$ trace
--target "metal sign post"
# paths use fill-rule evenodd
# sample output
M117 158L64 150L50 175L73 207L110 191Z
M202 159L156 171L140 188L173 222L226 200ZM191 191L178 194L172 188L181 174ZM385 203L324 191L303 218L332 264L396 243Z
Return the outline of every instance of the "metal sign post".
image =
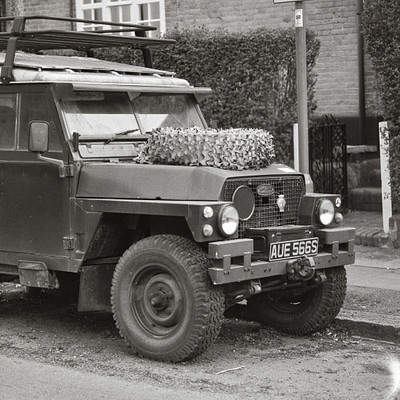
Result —
M298 157L299 161L299 171L307 175L309 172L309 151L308 128L308 117L307 94L307 74L306 51L306 38L305 15L305 0L298 1L294 0L272 0L275 4L295 2L295 18L296 40L296 73L297 95L298 132L299 138L298 149L299 153Z
M306 50L306 30L304 21L305 11L305 5L302 0L295 3L295 18L296 40L296 70L297 92L297 107L299 130L299 167L301 173L308 174L309 172L309 151L308 128L308 117L307 94L307 73Z

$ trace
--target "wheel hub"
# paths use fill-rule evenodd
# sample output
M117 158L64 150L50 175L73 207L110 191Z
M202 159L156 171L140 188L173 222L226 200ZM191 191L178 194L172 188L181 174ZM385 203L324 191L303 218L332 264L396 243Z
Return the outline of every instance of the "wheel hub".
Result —
M174 278L168 274L158 274L149 279L144 289L143 310L148 318L154 326L170 327L177 324L180 320L182 309L182 292Z

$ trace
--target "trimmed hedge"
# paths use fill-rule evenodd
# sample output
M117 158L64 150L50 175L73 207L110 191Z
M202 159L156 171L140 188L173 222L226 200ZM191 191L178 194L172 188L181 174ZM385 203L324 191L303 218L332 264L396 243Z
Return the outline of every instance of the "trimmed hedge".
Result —
M241 33L233 33L222 30L210 30L206 28L172 30L165 36L177 40L176 45L153 49L154 68L175 71L178 77L186 79L194 86L208 86L214 90L214 95L201 103L202 109L208 123L215 122L218 128L224 129L244 127L269 131L273 136L277 161L289 164L292 159L292 124L297 121L296 98L295 33L293 29L271 30L264 28ZM307 32L308 90L310 113L317 107L314 98L314 89L316 78L312 71L321 45L312 32ZM96 54L97 57L120 62L141 64L141 54L132 50L105 50Z
M364 0L363 27L367 45L367 48L378 76L378 89L380 94L384 121L385 120L389 121L393 124L390 130L390 162L391 178L392 198L393 208L398 212L400 212L400 123L400 26L399 22L400 8L400 0Z
M392 200L392 204L394 212L400 213L400 168L399 170L400 162L400 126L398 125L390 129L391 136L389 150L390 157L389 160L391 178Z

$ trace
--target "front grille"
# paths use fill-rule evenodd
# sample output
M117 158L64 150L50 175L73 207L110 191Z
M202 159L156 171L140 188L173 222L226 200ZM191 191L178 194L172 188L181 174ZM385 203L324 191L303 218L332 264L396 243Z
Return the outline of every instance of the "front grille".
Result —
M251 218L245 221L241 221L239 225L239 237L244 237L244 232L246 228L253 228L270 227L297 224L298 218L298 211L301 199L304 194L304 184L301 176L290 177L287 176L283 177L270 177L228 180L225 185L224 196L224 201L232 201L232 196L237 188L244 185L249 187L253 192L255 199L255 210ZM261 185L267 185L272 188L270 196L261 197L257 192L257 187ZM278 195L284 195L286 202L284 212L280 212L277 203Z

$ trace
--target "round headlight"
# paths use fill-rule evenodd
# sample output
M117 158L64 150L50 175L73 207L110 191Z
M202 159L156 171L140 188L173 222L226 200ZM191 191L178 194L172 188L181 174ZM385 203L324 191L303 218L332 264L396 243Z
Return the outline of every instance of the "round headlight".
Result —
M319 220L322 224L326 226L332 223L333 220L335 215L335 209L333 204L330 200L324 199L320 202L320 203L317 210L317 216Z
M237 231L239 222L239 216L238 212L235 207L230 205L226 205L221 209L219 213L218 224L220 230L223 235L227 236L231 236Z
M344 219L342 214L340 213L336 213L335 216L335 222L339 224L340 223L342 223Z
M213 227L210 225L209 224L205 224L203 227L203 234L205 237L209 237L212 236L213 232Z
M203 217L207 219L212 218L214 214L214 212L212 208L208 206L206 206L203 210Z

